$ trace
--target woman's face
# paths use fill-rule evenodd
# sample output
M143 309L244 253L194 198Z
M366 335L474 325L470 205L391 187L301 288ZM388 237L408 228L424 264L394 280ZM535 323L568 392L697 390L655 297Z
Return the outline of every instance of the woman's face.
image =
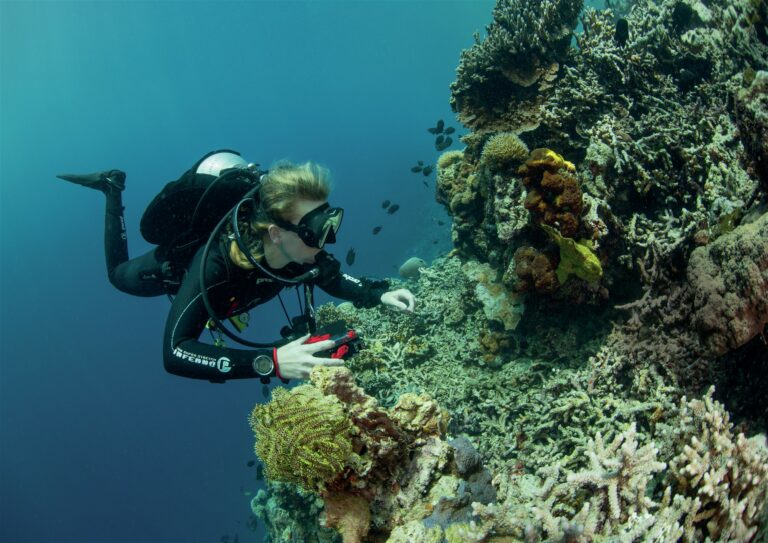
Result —
M279 242L277 242L282 254L287 260L301 264L311 264L315 263L315 257L322 249L307 246L301 239L297 233L277 227L279 230ZM307 200L298 200L294 216L288 217L288 221L297 226L303 216L327 202L324 201Z

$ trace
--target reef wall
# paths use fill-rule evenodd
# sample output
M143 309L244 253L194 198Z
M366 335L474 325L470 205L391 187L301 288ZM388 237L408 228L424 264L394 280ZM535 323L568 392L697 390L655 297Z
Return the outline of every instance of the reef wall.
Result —
M418 542L768 541L768 402L764 388L749 389L768 375L768 154L768 48L766 3L749 0L643 0L610 2L614 10L586 10L575 0L499 0L485 36L461 55L450 103L469 133L463 136L464 150L445 152L438 160L436 198L451 214L454 250L402 284L418 296L415 316L329 304L318 311L321 322L344 319L366 339L366 348L349 361L344 388L314 383L324 396L343 394L340 428L348 428L351 451L319 486L291 493L285 484L272 482L253 502L255 512L270 528L269 541L330 541L341 537L321 524L337 527L347 541ZM428 407L425 422L405 428L396 413L415 398ZM367 529L352 534L336 512L345 503ZM362 445L378 427L388 447ZM473 485L471 473L492 473L492 485ZM355 498L322 500L331 488ZM353 403L366 405L373 418L361 418ZM739 405L739 419L733 422L728 405ZM723 374L744 376L735 386ZM459 468L467 457L475 469ZM580 15L583 31L573 36ZM363 429L361 420L377 421Z

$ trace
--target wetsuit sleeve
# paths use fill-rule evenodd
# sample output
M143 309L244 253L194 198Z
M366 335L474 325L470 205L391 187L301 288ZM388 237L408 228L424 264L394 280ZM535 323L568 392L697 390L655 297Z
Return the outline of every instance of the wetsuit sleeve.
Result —
M391 288L386 280L370 278L357 278L340 271L340 263L331 255L323 251L317 260L320 266L321 274L316 283L321 289L333 296L353 302L356 307L371 308L379 304L381 296Z
M253 359L260 355L273 356L273 349L235 349L207 344L199 341L209 317L200 293L199 276L203 252L201 248L195 256L172 304L165 329L163 350L164 366L169 373L181 376L218 382L232 379L255 378L259 377L252 368ZM228 271L222 259L220 251L211 251L206 269L206 285L210 293L228 283Z

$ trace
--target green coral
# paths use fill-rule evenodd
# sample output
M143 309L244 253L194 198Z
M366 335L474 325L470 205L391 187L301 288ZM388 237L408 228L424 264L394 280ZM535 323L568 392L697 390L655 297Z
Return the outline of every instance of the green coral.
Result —
M556 229L542 223L541 226L560 248L560 263L556 271L558 281L563 284L571 274L590 283L595 283L601 279L603 271L601 264L589 241L585 240L576 240L562 236Z
M288 391L281 388L275 390L270 403L258 405L253 409L249 421L256 435L255 453L264 463L266 476L269 480L296 483L309 490L320 489L342 471L352 451L351 426L340 401L334 397L324 395L314 386L304 385Z

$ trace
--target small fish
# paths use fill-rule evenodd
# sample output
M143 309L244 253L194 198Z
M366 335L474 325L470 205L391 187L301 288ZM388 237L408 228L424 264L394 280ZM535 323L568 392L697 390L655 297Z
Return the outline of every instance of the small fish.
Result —
M443 138L445 137L441 135L437 137L435 141L435 145L436 147L443 144L445 138Z
M437 224L440 226L444 226L445 224L445 222L441 220L437 220Z
M256 463L254 460L250 460L247 462L247 466L249 467L253 467Z
M422 160L418 160L417 163L417 165L422 166L424 165L422 164L424 164Z
M387 208L390 206L390 201L388 200L384 200L382 203L382 208L386 209Z
M391 215L393 214L398 210L400 206L398 204L394 204L388 209L387 213Z
M441 151L451 146L453 142L452 138L448 137L446 137L444 141L439 145L436 144L437 151Z
M433 169L433 168L430 164L423 169L422 173L425 177L430 175L432 173Z
M417 166L419 165L411 167L411 172L416 173L422 170L422 166Z
M448 135L453 133L455 132L455 128L453 127L449 127L444 130L444 134Z
M437 244L438 242L438 240L433 240L433 244Z
M429 187L428 183L424 180L423 182L424 186L428 188Z
M372 231L373 235L377 235L382 229L382 227L380 226L375 226Z
M621 47L625 46L629 38L629 28L627 19L621 18L616 21L615 26L614 41Z
M350 266L354 264L356 255L354 248L350 248L347 254L346 255L346 264Z
M438 134L442 133L444 126L444 121L442 120L438 120L436 127L427 129L428 132L432 134Z

